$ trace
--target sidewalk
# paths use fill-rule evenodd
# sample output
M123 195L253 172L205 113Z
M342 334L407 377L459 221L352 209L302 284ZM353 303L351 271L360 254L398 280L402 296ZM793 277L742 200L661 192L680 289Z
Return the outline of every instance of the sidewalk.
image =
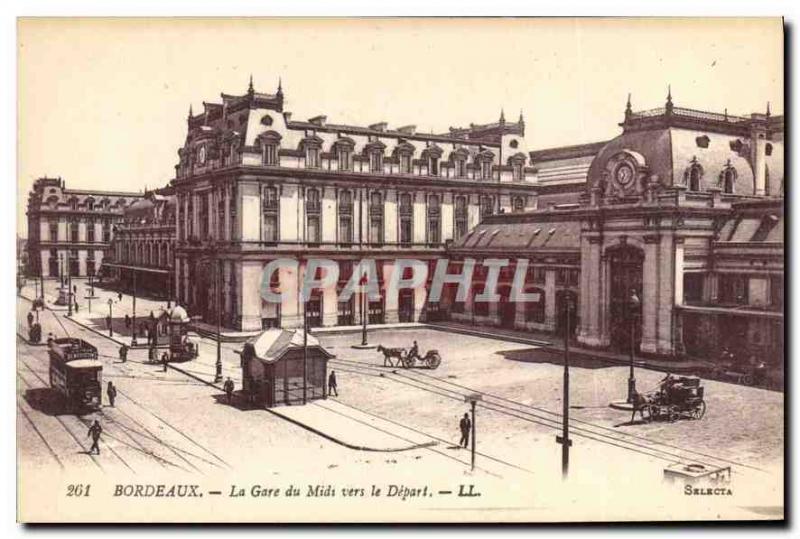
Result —
M458 333L520 343L538 347L553 353L563 353L564 347L564 340L560 336L549 333L513 330L495 327L487 328L479 327L448 321L427 324L430 328L448 332ZM687 373L705 370L713 366L711 362L692 359L676 360L636 356L633 363L637 367L642 367L666 372L681 373ZM583 359L623 365L630 365L630 355L609 351L592 349L581 346L575 341L570 340L570 356Z

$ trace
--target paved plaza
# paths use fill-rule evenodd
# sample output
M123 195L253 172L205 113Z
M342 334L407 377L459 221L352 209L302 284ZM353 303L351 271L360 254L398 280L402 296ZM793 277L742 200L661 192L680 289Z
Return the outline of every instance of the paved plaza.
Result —
M436 348L444 360L436 370L387 367L377 349L353 349L361 333L319 333L320 343L336 356L328 365L337 374L339 395L306 406L280 407L274 411L250 409L238 393L229 406L219 383L214 383L217 342L198 336L199 358L170 365L167 371L146 361L146 350L133 350L125 364L117 359L118 342L87 328L88 301L82 298L77 320L66 319L64 311L43 311L38 315L45 334L78 336L97 346L104 365L103 382L112 381L120 392L114 408L105 403L100 413L84 417L64 414L47 386L47 350L18 340L18 432L21 466L34 469L52 465L95 472L147 473L164 468L186 474L235 473L257 466L260 474L320 473L327 477L343 474L395 477L431 476L460 477L470 473L470 451L458 447L460 417L470 409L464 397L478 392L476 474L491 478L516 478L547 484L560 480L561 450L555 439L561 428L563 364L561 354L528 345L425 328L370 331L370 344L406 348L416 339L422 353ZM703 419L668 422L631 422L630 413L609 408L609 402L625 397L628 367L584 360L575 362L570 368L571 480L591 482L603 477L622 485L658 484L665 466L675 462L700 462L717 466L731 466L740 477L763 482L773 496L779 496L783 462L783 393L715 381L704 381L708 411ZM238 343L222 343L222 373L241 388ZM88 422L97 416L105 427L101 456L86 455ZM101 305L111 297L115 314L129 312L132 298L109 291L96 291ZM638 391L652 391L665 373L636 368ZM18 332L24 336L30 301L18 297ZM163 306L163 302L136 299L143 312ZM32 287L22 294L33 297Z

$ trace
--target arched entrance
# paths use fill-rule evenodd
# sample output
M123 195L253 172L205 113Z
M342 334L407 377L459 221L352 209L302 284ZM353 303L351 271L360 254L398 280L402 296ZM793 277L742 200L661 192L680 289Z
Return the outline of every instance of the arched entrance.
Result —
M641 341L641 309L643 265L644 255L641 249L627 245L621 245L607 250L609 265L610 293L609 304L610 336L612 347L621 351L629 352L631 345L631 331L633 331L633 340L634 346L637 350ZM638 306L632 307L631 299L634 292L639 299Z

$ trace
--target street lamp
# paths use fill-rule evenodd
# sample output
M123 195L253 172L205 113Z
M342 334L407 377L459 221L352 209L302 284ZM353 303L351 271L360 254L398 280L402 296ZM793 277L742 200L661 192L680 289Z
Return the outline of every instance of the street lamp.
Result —
M215 281L216 295L217 325L217 351L215 369L215 375L214 382L217 383L222 381L221 340L221 289L220 284L221 260L218 260L216 267L216 277Z
M66 270L67 274L68 284L67 296L68 308L68 312L67 316L72 316L72 308L73 294L71 276L71 257L68 253L66 256L67 264Z
M569 461L569 452L572 442L569 438L569 340L571 332L571 316L574 308L573 299L569 294L566 294L564 304L566 328L564 340L564 362L563 385L563 392L562 431L561 436L556 435L556 440L562 447L562 478L566 479L568 475Z
M635 328L636 313L641 304L641 302L637 294L635 289L631 289L631 295L628 302L628 310L630 325L630 367L628 383L628 393L627 402L633 404L634 402L634 396L636 392L634 372L635 340Z
M471 470L474 471L475 467L476 439L476 403L482 399L482 395L478 393L470 394L465 396L465 401L471 404Z
M114 299L110 298L107 301L109 309L109 325L108 323L109 335L111 337L113 337L113 316L112 312L113 300Z

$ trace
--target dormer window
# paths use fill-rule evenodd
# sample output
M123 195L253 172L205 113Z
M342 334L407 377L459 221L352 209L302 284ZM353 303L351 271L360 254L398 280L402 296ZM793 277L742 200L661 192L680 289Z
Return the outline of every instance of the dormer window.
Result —
M439 174L439 161L438 157L431 157L429 160L429 175L434 176L438 176Z
M480 164L481 179L488 180L486 179L491 179L492 174L491 173L492 163L488 160L483 160Z
M370 172L377 173L383 173L383 154L377 151L372 151L369 156L370 160Z
M494 155L491 151L487 150L482 151L476 156L475 161L478 166L480 179L487 180L492 179L492 166Z
M311 146L306 146L306 168L320 168L320 151L319 147Z
M702 177L702 169L699 165L695 165L690 168L689 174L689 178L688 187L690 191L700 191L700 181Z
M337 151L338 167L339 171L347 171L351 170L352 164L352 153L350 148L339 146Z
M278 165L278 151L277 144L269 143L264 145L263 152L263 164L269 166L274 166Z
M462 178L466 177L466 159L455 159L455 177Z
M411 155L405 153L400 155L399 162L399 172L403 174L411 174Z

